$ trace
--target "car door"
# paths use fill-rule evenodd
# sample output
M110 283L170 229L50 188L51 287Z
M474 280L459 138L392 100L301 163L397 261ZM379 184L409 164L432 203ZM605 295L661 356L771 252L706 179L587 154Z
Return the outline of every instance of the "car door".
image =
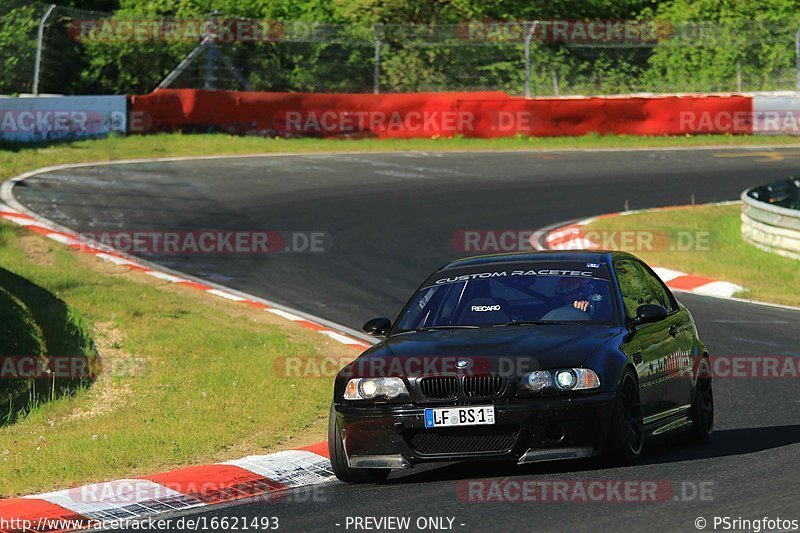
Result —
M667 364L668 372L666 378L667 392L670 404L676 408L686 407L691 402L692 386L693 359L692 354L693 338L692 321L691 316L687 310L678 305L677 301L661 279L645 264L639 263L645 277L646 282L660 303L669 313L667 320L670 335L675 339L675 351Z
M671 395L668 381L669 371L668 362L677 350L677 340L670 334L669 319L658 322L637 326L631 342L639 356L634 355L640 382L642 403L645 422L654 421L661 415L674 407L674 400ZM624 258L615 262L614 266L624 305L627 318L632 319L636 317L638 307L647 304L662 305L648 281L643 268L634 259Z

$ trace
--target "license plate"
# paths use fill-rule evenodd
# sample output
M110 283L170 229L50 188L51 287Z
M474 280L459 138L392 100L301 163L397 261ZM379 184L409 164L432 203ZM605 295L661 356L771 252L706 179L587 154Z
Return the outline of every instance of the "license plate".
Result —
M494 412L494 406L490 405L488 406L454 407L440 408L427 408L425 411L425 428L480 425L490 425L495 423Z

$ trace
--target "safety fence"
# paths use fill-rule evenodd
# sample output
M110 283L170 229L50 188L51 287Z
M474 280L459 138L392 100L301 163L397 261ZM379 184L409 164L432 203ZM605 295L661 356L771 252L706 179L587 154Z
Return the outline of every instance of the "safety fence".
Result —
M335 93L377 93L502 91L513 96L546 96L656 93L800 90L800 37L797 20L767 21L741 19L726 21L625 20L609 19L581 20L467 20L438 23L337 23L326 21L256 19L243 4L240 13L207 13L181 17L146 15L147 7L108 13L27 0L5 0L0 3L0 93L115 94L147 93L157 88Z

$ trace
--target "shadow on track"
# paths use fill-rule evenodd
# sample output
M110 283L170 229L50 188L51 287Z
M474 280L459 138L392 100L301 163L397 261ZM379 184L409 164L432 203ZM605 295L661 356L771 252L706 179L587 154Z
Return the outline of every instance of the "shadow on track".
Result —
M642 464L659 464L749 454L781 447L793 444L800 443L800 425L784 425L767 427L718 430L713 432L709 443L702 445L686 445L677 440L676 445L667 449L660 453L646 457Z
M679 436L669 440L654 443L642 459L640 466L664 464L748 454L800 443L800 424L768 427L731 429L714 431L709 443L702 445L687 444L684 438ZM490 461L458 463L446 463L439 467L423 467L422 471L403 473L390 479L385 484L424 483L451 480L558 474L571 474L577 472L589 472L609 469L601 458L568 461L558 461L519 466L505 461Z

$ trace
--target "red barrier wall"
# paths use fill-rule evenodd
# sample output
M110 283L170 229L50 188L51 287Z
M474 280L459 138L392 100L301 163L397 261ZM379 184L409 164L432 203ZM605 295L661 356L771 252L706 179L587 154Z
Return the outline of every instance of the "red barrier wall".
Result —
M130 97L130 132L196 131L223 131L240 134L315 136L370 136L386 138L401 138L462 135L469 137L491 137L512 136L519 133L536 136L576 136L588 134L676 135L690 133L751 133L752 98L748 96L682 96L531 99L511 98L499 92L453 93L428 93L369 95L236 92L188 90L159 90L148 95Z

